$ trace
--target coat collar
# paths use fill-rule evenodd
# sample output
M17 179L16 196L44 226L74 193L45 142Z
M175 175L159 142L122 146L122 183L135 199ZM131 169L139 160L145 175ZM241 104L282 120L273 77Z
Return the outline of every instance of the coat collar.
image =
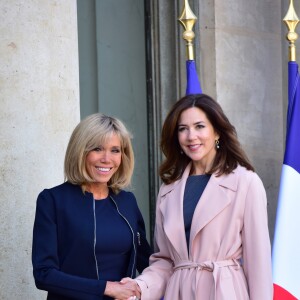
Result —
M172 184L162 186L161 191L161 198L160 208L164 221L163 226L167 236L180 256L182 257L188 258L188 254L185 235L183 215L183 201L185 185L191 169L191 162L186 168L181 178ZM195 210L191 227L190 238L190 243L192 243L197 234L215 217L230 204L231 199L226 192L227 188L233 192L237 191L238 181L237 172L238 174L238 169L230 174L216 177L216 174L212 174L208 183Z
M237 171L242 167L238 166L236 170L230 174L217 177L216 174L212 174L212 178L217 181L219 185L229 189L233 191L237 191L237 177L236 175ZM186 168L181 178L178 180L170 184L162 186L161 195L162 196L164 196L176 188L178 185L183 184L185 185L185 183L190 173L192 165L192 163L189 163Z

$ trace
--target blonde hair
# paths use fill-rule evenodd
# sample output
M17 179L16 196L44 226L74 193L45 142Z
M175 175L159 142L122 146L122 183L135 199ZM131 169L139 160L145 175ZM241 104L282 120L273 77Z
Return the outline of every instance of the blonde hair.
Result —
M83 188L88 183L93 182L93 179L89 175L86 168L86 158L89 152L99 146L99 143L104 144L114 133L119 137L121 145L121 163L119 168L109 181L108 186L112 189L114 193L118 193L121 189L130 185L134 166L134 156L131 141L131 135L121 121L117 119L100 113L96 113L87 117L76 126L70 138L65 155L64 168L64 172L65 180L73 184L82 186Z

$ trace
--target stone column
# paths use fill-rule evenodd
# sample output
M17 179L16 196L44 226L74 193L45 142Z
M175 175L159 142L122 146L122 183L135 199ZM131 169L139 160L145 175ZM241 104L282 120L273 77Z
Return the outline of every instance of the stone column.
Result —
M78 46L77 39L77 13L75 0L50 0L46 1L26 0L1 0L0 5L1 22L0 33L0 145L0 188L1 192L0 203L0 300L45 299L46 294L35 288L32 274L31 255L32 232L37 194L43 189L54 186L63 182L63 167L64 153L71 132L80 119L79 108Z
M282 72L282 23L281 0L267 1L255 0L251 1L243 0L239 1L233 0L226 1L220 0L212 1L199 1L200 50L201 76L203 83L203 91L215 96L236 128L238 133L239 139L254 165L266 188L268 199L269 226L272 239L273 234L284 145L285 112L283 102L283 89L284 91Z

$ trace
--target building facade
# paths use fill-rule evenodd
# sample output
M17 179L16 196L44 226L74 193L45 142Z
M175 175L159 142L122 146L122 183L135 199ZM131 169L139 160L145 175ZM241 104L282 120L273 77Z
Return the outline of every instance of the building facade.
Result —
M126 123L133 135L133 142L136 158L136 165L132 188L136 195L146 221L149 240L152 236L154 217L155 199L160 183L157 173L157 169L162 158L159 147L161 125L171 104L185 94L185 43L182 38L182 29L177 20L182 8L184 0L77 0L0 0L0 125L0 170L1 174L0 247L0 299L45 299L45 293L35 288L32 275L31 258L32 227L34 219L36 198L41 189L57 185L63 181L63 166L64 154L71 132L82 117L98 111L118 117ZM287 99L287 42L283 39L286 32L282 19L288 8L288 1L275 0L231 1L189 0L190 5L198 19L194 29L196 36L194 41L197 67L203 91L217 99L236 128L240 140L264 183L268 198L269 226L272 240L275 221L278 190L284 148Z

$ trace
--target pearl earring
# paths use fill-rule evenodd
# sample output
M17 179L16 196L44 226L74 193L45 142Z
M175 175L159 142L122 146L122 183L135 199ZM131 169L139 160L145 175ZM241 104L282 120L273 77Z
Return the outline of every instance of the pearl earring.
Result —
M216 149L218 150L220 147L219 143L219 139L218 139L216 140L215 141Z

